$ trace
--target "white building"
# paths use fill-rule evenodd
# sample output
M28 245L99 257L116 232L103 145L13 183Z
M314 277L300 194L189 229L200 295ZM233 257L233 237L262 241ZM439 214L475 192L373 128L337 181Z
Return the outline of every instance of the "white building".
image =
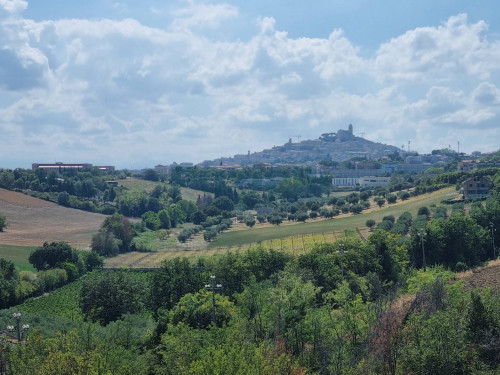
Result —
M390 177L382 177L370 176L367 176L359 178L359 183L361 187L383 187L387 186L390 180Z
M335 186L356 186L358 183L359 178L353 177L334 177L336 178L332 178L332 185Z

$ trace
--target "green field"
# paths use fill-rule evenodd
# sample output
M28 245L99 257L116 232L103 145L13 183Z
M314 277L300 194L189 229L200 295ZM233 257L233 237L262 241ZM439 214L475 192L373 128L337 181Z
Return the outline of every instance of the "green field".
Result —
M21 311L33 314L41 313L47 313L58 317L67 318L74 321L83 321L84 317L79 304L79 300L80 292L85 281L91 278L95 278L99 276L100 272L107 272L105 271L94 271L84 276L79 279L53 291L45 294L39 297L30 298L22 304L16 307ZM148 283L150 275L148 273L134 272L130 272L131 277L142 283Z
M158 185L166 184L168 187L168 183L156 182L131 177L126 179L118 181L119 185L123 186L129 189L137 189L145 191L150 192ZM196 203L198 196L203 196L204 194L213 196L213 193L210 193L185 187L181 187L181 194L183 199L192 201Z
M386 205L381 208L374 208L366 211L362 214L358 215L349 215L328 220L311 220L305 223L293 223L289 224L285 223L279 226L257 226L251 229L244 229L228 231L218 236L208 247L231 247L274 239L283 238L294 236L319 233L342 232L346 230L353 230L357 227L361 229L366 227L365 224L366 220L373 219L380 222L385 215L392 215L397 218L405 211L409 211L415 216L419 207L435 204L439 204L441 200L452 198L457 195L455 189L450 187L428 194L421 195L408 200L391 205Z
M3 258L12 261L19 270L24 271L30 271L35 272L35 270L28 260L30 253L36 248L32 246L22 246L8 245L0 244L0 258Z

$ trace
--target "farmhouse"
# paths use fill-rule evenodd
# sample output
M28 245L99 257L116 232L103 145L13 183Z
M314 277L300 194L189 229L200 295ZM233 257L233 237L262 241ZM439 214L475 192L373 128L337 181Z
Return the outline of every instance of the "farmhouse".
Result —
M170 173L170 166L166 165L163 165L159 164L154 166L154 170L160 175L169 175Z
M465 199L474 198L482 198L489 197L489 193L491 184L491 182L488 178L484 177L479 177L475 176L470 178L466 180L462 183L463 196Z

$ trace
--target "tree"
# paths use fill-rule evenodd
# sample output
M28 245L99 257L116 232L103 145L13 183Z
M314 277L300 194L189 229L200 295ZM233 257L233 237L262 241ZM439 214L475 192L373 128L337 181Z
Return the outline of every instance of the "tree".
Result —
M220 210L223 211L232 211L234 208L234 203L232 200L225 196L222 196L215 199L213 204Z
M111 216L107 217L102 224L101 229L111 232L115 238L119 240L118 247L120 252L125 252L129 250L131 241L133 236L132 228L130 222L127 218L120 214L115 213Z
M304 192L304 186L301 180L293 177L292 178L282 179L278 184L276 188L277 192L281 193L284 198L290 198L292 199L297 198L298 195Z
M107 325L109 322L117 320L127 313L132 314L138 313L143 308L143 303L142 299L145 293L144 287L138 282L126 271L116 271L112 272L102 272L84 280L80 294L79 305L86 319L94 322L98 322L102 325Z
M274 225L275 225L279 226L282 222L282 217L278 215L274 214L268 218L268 222Z
M256 223L256 221L254 217L252 216L247 216L245 219L245 223L248 227L252 228Z
M209 242L216 238L217 234L217 232L216 230L212 228L209 228L205 230L204 235L204 240L208 242Z
M175 324L182 322L187 324L193 328L200 329L208 328L212 322L212 292L203 290L195 293L188 293L183 296L172 311L172 322ZM230 320L235 311L234 304L225 296L219 294L215 294L215 321L217 326L221 327Z
M418 215L425 215L427 218L427 220L430 216L430 211L428 207L424 206L418 209Z
M149 302L155 316L160 308L171 310L175 306L182 296L188 293L193 293L199 290L204 284L200 271L185 258L177 258L163 262L161 267L151 275Z
M381 209L382 205L383 207L385 203L385 199L381 197L379 197L376 201L377 204Z
M16 303L16 292L17 280L18 276L13 262L2 258L0 258L0 309L4 309L10 307Z
M387 194L386 197L388 203L391 204L396 203L397 199L397 196L394 194Z
M160 228L165 229L170 229L171 225L170 221L170 217L167 210L162 210L158 212L158 218L160 222Z
M155 181L153 182L159 181L159 176L157 172L153 169L147 169L144 173L144 179L146 180Z
M367 227L370 228L370 231L374 229L372 228L376 225L376 221L373 219L368 219L365 224L366 224Z
M6 228L8 224L6 220L6 217L2 215L0 215L0 232L1 232Z
M58 204L64 206L69 206L70 200L70 195L65 191L61 192L60 192L58 196Z
M305 222L309 217L309 215L304 211L299 211L297 214L297 218L296 216L297 221L301 222Z
M356 214L360 214L363 210L363 206L360 204L355 204L353 205L352 205L350 209L352 213Z
M257 203L262 203L262 198L257 192L253 191L245 191L247 192L243 192L240 196L241 201L244 203L247 209L253 209Z
M101 229L101 230L92 237L91 247L92 251L96 253L101 256L108 257L112 257L118 255L120 242L114 235L111 231Z
M161 224L161 222L156 213L152 211L147 211L149 212L144 213L141 218L142 221L146 227L147 228L153 231L155 231L160 228Z
M84 254L84 261L86 268L87 273L93 271L91 270L102 268L104 264L104 259L97 252L91 251L80 252L82 253L80 254Z
M197 211L192 215L191 219L194 224L199 225L206 220L207 216L201 211Z
M29 262L39 271L59 267L62 263L69 262L75 264L78 262L78 255L70 245L64 242L50 242L52 243L45 242L42 247L38 247L29 255Z
M401 200L406 200L410 198L410 193L406 191L401 191L398 195Z

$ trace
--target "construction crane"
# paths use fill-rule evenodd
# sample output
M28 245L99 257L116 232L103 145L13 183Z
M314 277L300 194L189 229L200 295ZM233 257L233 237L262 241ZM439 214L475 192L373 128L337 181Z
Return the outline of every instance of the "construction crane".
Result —
M362 138L364 138L365 133L364 132L360 132L362 133L359 133L359 136Z
M299 135L291 135L290 138L295 137L297 138L297 143L300 143L300 138L303 136Z

